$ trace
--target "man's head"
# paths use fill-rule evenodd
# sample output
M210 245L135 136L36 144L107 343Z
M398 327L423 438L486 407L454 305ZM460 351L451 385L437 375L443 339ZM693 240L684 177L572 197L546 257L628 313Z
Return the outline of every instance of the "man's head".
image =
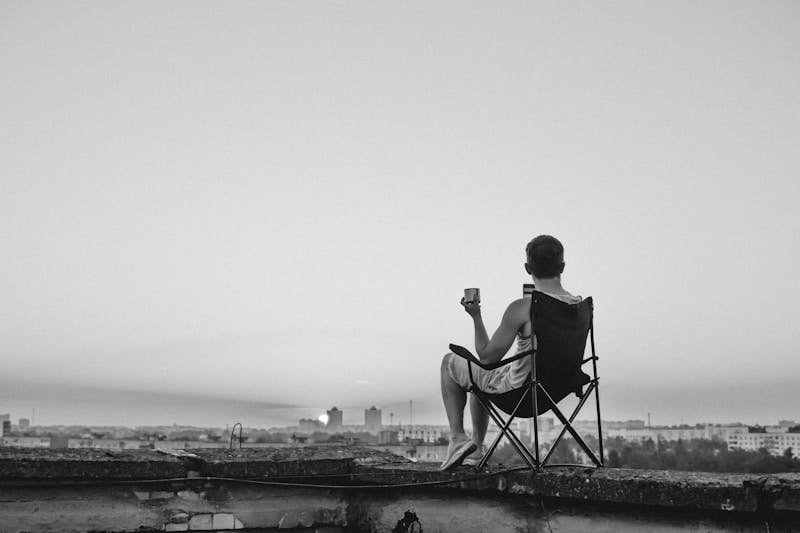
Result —
M560 241L554 237L549 235L539 235L529 242L526 248L527 260L525 267L527 272L537 278L544 279L559 277L563 270L565 265L564 260L564 248Z

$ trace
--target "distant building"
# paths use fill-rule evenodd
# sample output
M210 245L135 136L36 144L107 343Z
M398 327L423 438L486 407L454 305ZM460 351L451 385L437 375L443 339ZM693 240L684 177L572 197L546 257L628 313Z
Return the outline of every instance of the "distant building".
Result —
M24 418L20 418L18 422L18 426L20 431L26 431L30 429L30 419Z
M0 440L0 445L14 447L37 448L46 448L51 446L51 437L34 437L6 436Z
M726 441L729 447L749 451L756 451L763 448L773 455L777 456L783 454L787 448L791 448L795 454L800 448L800 433L791 433L787 431L787 427L776 426L778 427L767 427L765 431L754 432L746 431L733 433L728 435Z
M69 440L67 436L62 434L58 434L50 436L50 448L61 449L68 448Z
M414 459L419 462L430 462L441 463L446 459L448 446L444 445L418 445L416 447Z
M291 438L292 442L296 444L303 444L307 442L308 441L308 437L306 436L293 434Z
M727 442L730 436L740 433L747 433L747 427L741 424L735 425L730 424L726 425L720 424L706 424L706 438L714 440L721 440Z
M334 406L333 408L327 411L328 419L326 427L326 431L330 433L334 433L341 432L343 427L343 411Z
M309 434L323 430L325 426L321 421L314 419L300 419L298 425L298 432L303 433Z
M554 429L554 420L552 417L540 416L538 420L538 429L540 433L551 433ZM529 419L529 423L528 432L532 434L533 429L533 419Z
M379 434L379 444L384 445L399 444L398 431L394 430L382 430Z
M706 424L670 426L653 426L639 427L635 424L621 423L614 424L603 421L602 425L604 438L620 437L626 440L639 441L670 441L700 439L720 440L725 442L729 435L747 431L747 427L742 425L728 425ZM593 427L593 423L588 423L577 428L580 433L587 432Z
M417 425L411 426L397 426L398 434L398 438L400 442L411 441L417 441L429 443L436 443L440 438L449 436L449 431L447 426Z
M365 430L370 433L374 434L378 434L382 428L382 411L374 406L364 411L365 423Z
M616 430L622 429L633 430L643 429L647 427L644 420L634 419L633 420L617 421L602 420L602 425L603 429ZM585 425L591 429L592 427L596 425L596 420L590 420L586 421L577 421L577 424Z
M650 428L653 435L652 439L656 441L662 440L665 441L690 440L695 439L703 439L707 438L706 428L704 426L698 427L685 427L680 426L676 427L662 427Z
M446 458L448 445L438 445L418 443L414 444L385 444L374 447L408 459L415 462L430 462L441 463Z
M11 425L10 414L2 414L0 417L0 436L7 435L11 433Z

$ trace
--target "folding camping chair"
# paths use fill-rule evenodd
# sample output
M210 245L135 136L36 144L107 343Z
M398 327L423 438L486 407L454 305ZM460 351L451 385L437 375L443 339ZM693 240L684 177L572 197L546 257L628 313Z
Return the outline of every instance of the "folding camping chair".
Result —
M533 291L531 305L531 322L536 341L534 348L492 364L484 364L464 347L451 344L449 349L458 356L467 359L471 385L469 392L475 395L501 431L476 467L483 469L504 435L528 465L534 470L549 466L548 460L567 431L597 467L602 467L604 463L597 369L593 329L593 299L589 297L576 304L569 304L538 291ZM492 394L478 389L473 378L473 364L487 370L493 370L515 362L530 356L532 372L524 386L502 394ZM593 391L595 395L599 452L597 456L571 425ZM540 460L538 416L551 410L563 427L544 458ZM511 423L516 418L533 418L533 453L511 429ZM580 400L568 419L556 404L573 392ZM581 367L591 361L593 378L583 372ZM590 340L591 356L584 359L587 336ZM507 421L501 416L500 410L509 415Z

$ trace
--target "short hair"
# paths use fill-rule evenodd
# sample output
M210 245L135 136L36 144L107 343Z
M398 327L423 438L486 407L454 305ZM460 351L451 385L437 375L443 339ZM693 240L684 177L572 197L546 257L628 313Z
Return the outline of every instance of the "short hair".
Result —
M526 247L527 262L531 269L534 276L541 279L553 278L558 276L563 272L564 266L564 249L562 243L554 237L549 235L539 235L529 242Z

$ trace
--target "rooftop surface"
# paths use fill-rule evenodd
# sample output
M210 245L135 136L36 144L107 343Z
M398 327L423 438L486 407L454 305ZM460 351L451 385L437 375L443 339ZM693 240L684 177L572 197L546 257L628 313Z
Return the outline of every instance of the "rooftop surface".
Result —
M515 517L508 531L536 530L535 521L545 520L550 528L554 508L562 521L573 521L599 516L616 531L624 531L627 522L631 531L654 519L663 529L699 521L713 524L712 531L800 531L800 474L725 474L642 470L559 467L537 472L496 466L479 472L468 466L441 473L435 464L417 463L368 447L323 445L273 449L193 450L172 454L146 450L126 451L0 448L0 518L0 531L212 531L256 528L265 532L273 528L315 531L391 531L405 507L426 510L425 531L481 531L480 521L493 517ZM465 513L456 510L471 501L472 525L446 526ZM26 516L35 505L41 521ZM82 526L88 514L96 518ZM497 523L489 529L504 531ZM55 527L43 522L49 516ZM585 528L598 530L595 522Z

